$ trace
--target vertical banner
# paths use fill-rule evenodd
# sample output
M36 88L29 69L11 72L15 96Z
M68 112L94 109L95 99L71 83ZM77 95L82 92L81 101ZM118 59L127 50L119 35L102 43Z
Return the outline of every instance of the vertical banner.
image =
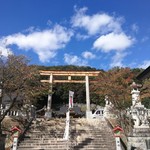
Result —
M73 98L74 92L73 91L69 91L69 108L73 108Z

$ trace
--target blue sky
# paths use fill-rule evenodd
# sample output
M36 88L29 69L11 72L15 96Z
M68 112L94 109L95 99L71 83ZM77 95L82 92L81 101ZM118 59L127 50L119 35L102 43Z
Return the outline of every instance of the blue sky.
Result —
M105 0L0 0L0 50L1 54L7 57L8 54L22 54L27 56L31 60L31 64L50 66L63 65L70 65L89 66L106 70L116 66L136 68L147 68L150 64L150 0L111 0L113 1Z

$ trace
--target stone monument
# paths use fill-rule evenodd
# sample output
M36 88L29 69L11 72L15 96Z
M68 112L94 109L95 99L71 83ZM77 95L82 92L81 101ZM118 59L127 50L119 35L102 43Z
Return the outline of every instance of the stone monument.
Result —
M134 81L131 86L132 88L131 94L132 96L131 116L134 123L133 129L132 133L128 136L128 148L129 150L133 148L141 149L142 150L146 150L150 148L150 145L150 144L146 144L150 142L150 129L148 119L148 112L147 108L143 107L145 106L141 104L140 95L139 87L140 89L141 85L137 84Z
M114 112L113 108L113 105L109 99L109 98L106 94L105 98L105 102L104 113L104 117L109 118L114 118L115 116L116 115L112 113L112 109Z
M131 86L133 88L131 92L132 98L131 114L132 118L134 122L134 128L149 128L148 122L147 117L148 119L148 111L145 107L145 106L141 104L140 96L140 92L138 88L142 87L140 86L142 85L136 84L134 81Z

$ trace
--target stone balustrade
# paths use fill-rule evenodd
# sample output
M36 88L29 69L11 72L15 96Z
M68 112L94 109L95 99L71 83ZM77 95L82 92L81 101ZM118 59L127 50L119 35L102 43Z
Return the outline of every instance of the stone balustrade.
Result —
M19 116L19 111L15 110L9 110L11 111L7 112L6 116ZM0 110L0 114L3 115L6 111L6 109L5 108L1 108Z
M23 111L19 110L9 110L5 116L6 117L10 116L14 116L19 117L17 116L26 117L29 119L30 118L36 118L36 106L35 108L32 104L30 108L29 107L27 112L26 112L22 110ZM8 108L8 106L5 107L1 105L0 108L0 115L3 115L6 111Z

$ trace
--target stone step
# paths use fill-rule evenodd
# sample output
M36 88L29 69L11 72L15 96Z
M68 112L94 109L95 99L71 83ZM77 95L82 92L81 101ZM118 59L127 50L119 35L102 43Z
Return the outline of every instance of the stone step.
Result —
M108 134L100 134L102 133L98 134L86 133L71 133L73 132L70 133L71 137L76 137L84 135L90 137L92 136L97 137L107 137L110 135ZM64 132L60 133L46 133L48 134L44 133L34 134L35 133L30 134L26 134L26 137L42 137L46 136L44 137L48 136L52 136L59 135L60 136L64 134ZM114 136L109 136L112 137Z
M37 148L34 148L35 147L19 148L18 150L67 150L67 148L57 148L57 149L53 149L53 148L39 148L37 147ZM78 147L75 147L71 149L71 150L117 150L112 148L112 147L108 147L108 148L98 148L99 149L93 147L93 148L88 148L88 149L87 148L81 148L80 147L78 148ZM70 149L69 150L70 150Z
M18 150L21 148L29 148L29 149L33 148L41 148L39 149L44 148L42 149L47 148L53 148L53 150L58 149L56 148L61 148L65 149L66 147L66 145L53 145L44 144L40 145L36 145L37 146L35 147L35 145L24 145L22 146L23 145L19 146L19 149ZM97 150L100 148L111 148L108 150L113 150L113 146L112 148L113 145L90 145L86 144L88 145L77 145L73 146L75 145L70 146L77 149L78 148L79 149L83 148L90 149L88 148L92 149L93 148Z
M61 138L63 141L63 136L61 137L56 136L58 137L54 138L54 137L55 136L51 137L47 137L45 138L41 137L43 138L36 137L24 138L24 141L34 141L32 142L37 141L54 141L54 139L59 139ZM110 138L104 137L96 137L92 136L94 137L89 137L95 140L93 141L100 141L100 142L108 140L106 141L112 141L113 138L108 137ZM77 137L73 137L72 140L81 141L85 140L87 138L83 136L79 136Z
M23 148L25 147L19 147L18 150L55 150L52 148L41 148L35 147L37 148L33 147L29 147ZM66 150L66 148L56 148L58 149L54 149L57 150Z
M106 135L110 134L110 131L104 130L106 131L98 130L94 131L96 130L73 130L72 128L71 133L85 133L90 134L88 133L97 135L101 134L105 134ZM64 131L64 129L62 130L55 129L57 130L50 129L52 130L40 131L30 131L29 133L29 131L25 134L48 134L52 133L50 134L55 133L59 133L57 134L65 132Z
M21 142L21 144L25 143L29 144L30 143L34 143L32 144L37 143L50 143L54 144L61 143L66 143L66 141L62 140L58 141L54 140L38 140L32 139L34 140L25 140Z
M60 137L63 141L63 136L59 137L57 136L54 140L54 136L51 137L47 136L45 137L26 137L25 136L24 141L28 141L32 142L37 141L55 141L55 139L60 139ZM100 141L100 142L108 140L106 141L112 141L113 138L108 137L110 138L104 137L97 137L91 136L89 137L94 139L94 141ZM72 138L72 140L81 141L85 140L87 138L85 137L79 136L75 138Z
M19 147L18 150L67 150L67 147L43 147L45 148L41 147L35 147L37 148L33 147ZM69 148L69 150L71 149L72 150L117 150L111 147L72 147L74 148Z
M76 119L72 119L71 117L71 124L70 128L71 130L70 134L71 140L68 144L68 145L72 147L72 148L67 149L78 150L115 150L115 140L113 136L112 132L107 125L106 121L104 119L100 120L96 120ZM64 134L66 120L64 119L59 119L47 121L38 119L32 126L31 126L29 131L27 132L25 137L23 141L19 144L18 150L66 150L67 147L67 142L62 139Z
M31 149L43 150L47 149L48 150L59 150L57 149L62 150L66 150L66 146L62 147L63 146L58 147L60 146L51 147L47 146L40 147L42 146L30 147L32 146L29 146L25 147L19 147L18 150L22 149L33 150Z
M22 143L18 146L22 147L31 146L29 147L35 146L33 147L40 146L47 146L51 147L52 146L63 146L61 147L66 146L67 143L66 142L64 143L37 143L33 144L35 143L28 144L30 143L24 144ZM89 142L85 143L70 143L73 145L77 145L83 147L88 147L86 146L91 147L106 147L111 146L115 143L105 143L107 142L103 143L92 143L94 142L88 143Z

